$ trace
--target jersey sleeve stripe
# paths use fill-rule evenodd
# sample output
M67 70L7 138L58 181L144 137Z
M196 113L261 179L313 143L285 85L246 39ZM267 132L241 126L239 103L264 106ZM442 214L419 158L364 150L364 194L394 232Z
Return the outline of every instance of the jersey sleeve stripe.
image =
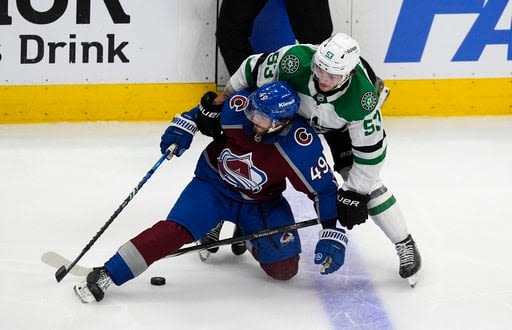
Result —
M369 215L373 216L381 213L388 209L394 204L396 203L396 198L392 195L391 197L384 202L377 206L369 209L368 211Z
M268 53L264 53L259 56L253 68L252 69L250 77L251 77L250 86L250 87L255 88L257 87L258 77L259 68L261 65L265 60L270 53L266 52Z
M251 66L252 58L250 58L246 61L245 70L245 75L247 83L250 88L255 88L255 81L252 75L252 70Z
M380 150L378 149L382 149L386 136L385 131L383 137L378 143L370 146L356 146L352 145L352 147L354 150L359 151L365 153L370 153Z
M372 159L366 159L354 156L354 162L363 165L376 165L382 162L385 158L387 151L387 147L382 153L381 155Z

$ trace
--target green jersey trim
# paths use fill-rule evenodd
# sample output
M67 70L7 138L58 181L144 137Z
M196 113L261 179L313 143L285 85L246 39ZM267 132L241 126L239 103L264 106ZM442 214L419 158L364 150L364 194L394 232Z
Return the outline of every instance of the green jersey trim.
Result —
M387 151L387 147L386 147L380 156L377 157L372 159L366 159L354 156L354 162L363 165L376 165L383 161L385 159Z
M368 210L369 215L373 216L381 213L385 211L390 208L390 207L396 203L396 199L393 195L385 201L379 205Z
M253 59L251 58L250 58L246 61L245 66L245 76L248 77L247 81L249 88L254 89L257 87L253 77L252 72L251 63Z

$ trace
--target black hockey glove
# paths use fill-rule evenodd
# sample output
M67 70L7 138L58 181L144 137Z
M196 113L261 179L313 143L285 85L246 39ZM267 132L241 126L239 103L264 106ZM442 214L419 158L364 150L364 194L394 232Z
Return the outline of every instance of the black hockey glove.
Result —
M199 130L202 134L215 138L219 137L222 132L220 122L220 116L222 109L222 105L214 105L213 100L217 97L216 93L209 91L204 94L201 99L199 106L199 112L197 116L196 123Z
M339 219L340 223L348 229L352 229L356 225L364 223L368 217L368 210L367 206L369 199L369 195L364 195L357 193L353 191L344 190L340 188L337 195L337 207Z

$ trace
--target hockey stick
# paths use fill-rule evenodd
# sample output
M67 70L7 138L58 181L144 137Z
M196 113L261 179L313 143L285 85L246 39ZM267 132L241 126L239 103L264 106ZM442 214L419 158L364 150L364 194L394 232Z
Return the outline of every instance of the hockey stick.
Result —
M226 245L269 236L280 233L307 227L315 225L319 223L317 219L311 219L290 225L267 229L251 234L224 239L210 243L197 245L180 249L166 257L166 258L179 256L191 252ZM49 251L42 255L41 260L48 265L55 268L61 268L71 264L69 260L55 252ZM86 276L93 269L86 267L74 264L74 268L69 267L68 271L74 275L81 276Z
M254 239L270 236L276 234L307 227L317 224L319 224L318 219L314 218L316 219L311 219L285 226L278 227L269 229L265 229L255 233L251 234L224 239L216 241L209 243L197 245L180 249L173 253L166 257L173 257L185 254L194 251L202 250L216 247L224 245L232 244Z
M138 184L113 214L109 219L100 229L96 234L83 249L80 254L76 257L74 261L70 263L67 268L65 264L56 270L55 277L59 283L69 272L85 254L116 218L142 187L149 179L162 163L166 159L170 160L177 145L173 143L169 148L160 158L146 174Z
M70 267L71 261L61 255L53 251L49 251L44 253L41 257L41 261L51 267L58 269L62 267ZM74 264L73 268L68 268L68 273L77 276L84 277L88 275L92 270L92 268L85 267L78 264Z

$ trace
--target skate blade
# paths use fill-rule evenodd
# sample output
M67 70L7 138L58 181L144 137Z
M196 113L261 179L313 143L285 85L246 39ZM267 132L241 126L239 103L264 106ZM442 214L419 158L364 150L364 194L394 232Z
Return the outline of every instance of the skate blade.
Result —
M205 250L201 250L197 251L198 256L199 254L199 260L200 258L202 262L205 262L208 258L210 255L210 251L207 250L209 249L203 249ZM201 245L201 242L197 240L196 245Z
M411 276L407 278L407 280L412 289L413 288L414 288L419 280L420 280L420 276L419 271L418 272Z
M198 254L201 261L204 262L209 258L210 253L209 251L205 249L206 250L202 250L198 251Z
M72 287L74 288L73 289L76 295L80 300L82 303L86 304L90 302L90 301L87 300L83 298L79 291L79 288L78 290L76 285Z
M204 262L209 258L210 253L211 252L207 250L209 249L198 250L198 255L201 261ZM201 243L198 239L195 244L197 245L201 245Z

